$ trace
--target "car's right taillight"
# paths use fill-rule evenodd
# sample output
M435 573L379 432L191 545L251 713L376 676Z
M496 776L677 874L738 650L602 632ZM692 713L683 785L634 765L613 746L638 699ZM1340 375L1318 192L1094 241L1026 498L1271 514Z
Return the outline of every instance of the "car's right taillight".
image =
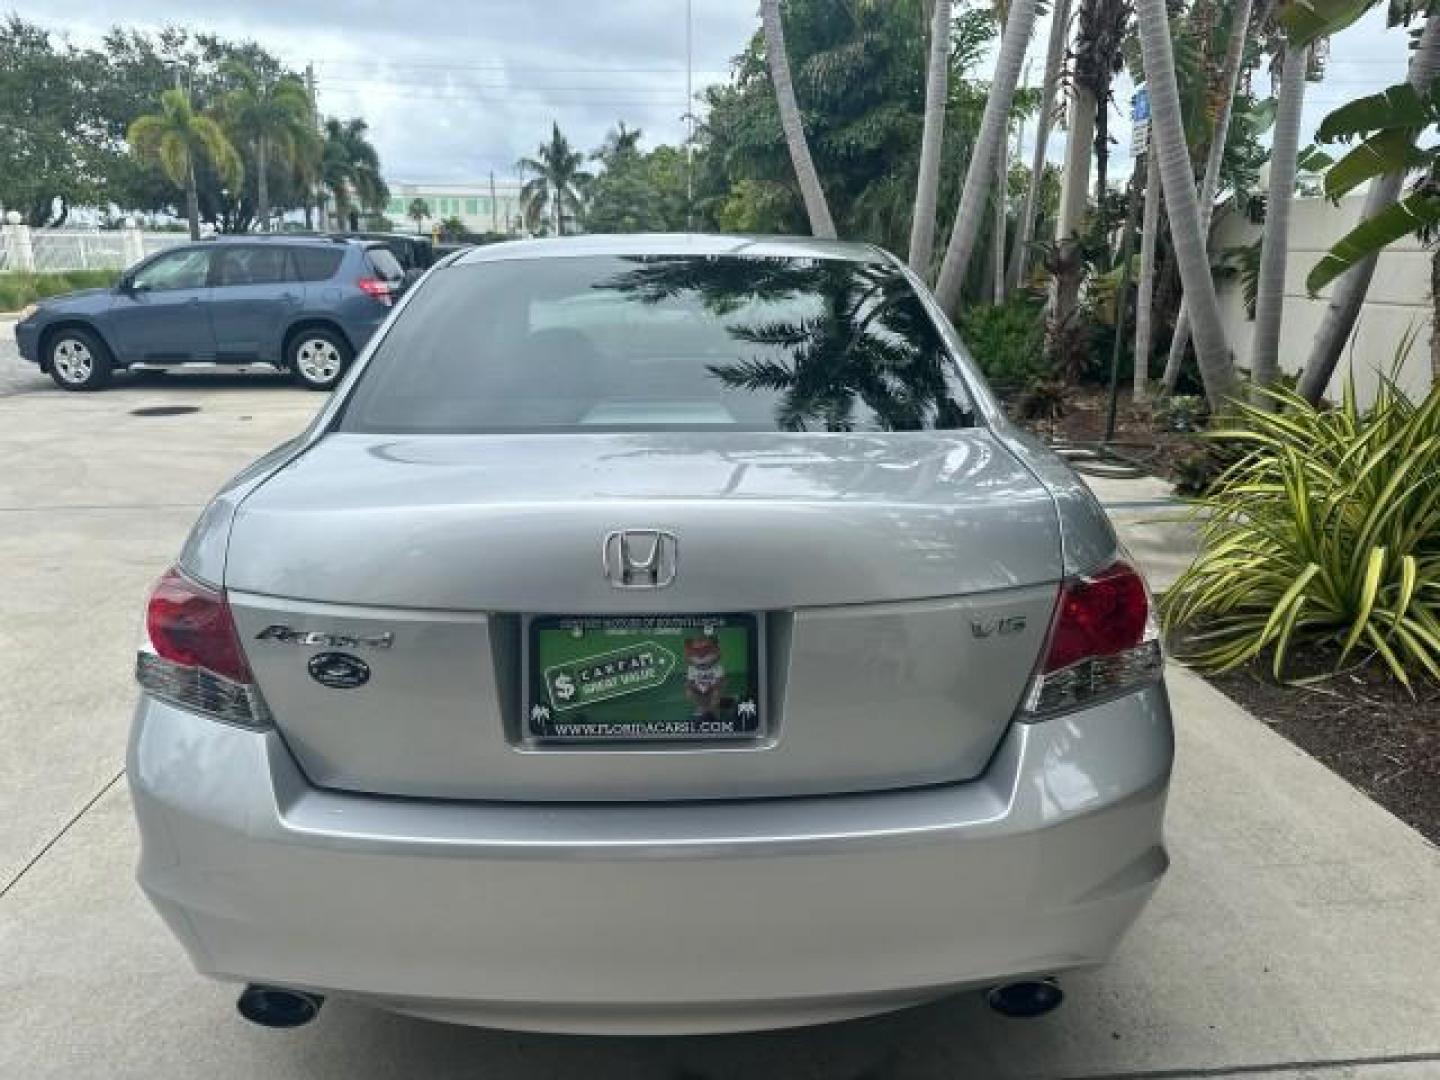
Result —
M1163 655L1151 599L1143 578L1130 562L1120 559L1096 573L1069 578L1063 582L1040 666L1027 692L1022 713L1031 718L1041 718L1091 704L1141 688L1158 680L1163 670Z
M369 296L388 306L392 305L394 301L394 290L390 283L383 279L372 277L364 277L357 280L357 286Z
M137 656L136 677L142 688L155 698L230 723L255 728L268 726L267 714L243 652L230 608L223 594L171 568L156 584L147 603L144 642Z

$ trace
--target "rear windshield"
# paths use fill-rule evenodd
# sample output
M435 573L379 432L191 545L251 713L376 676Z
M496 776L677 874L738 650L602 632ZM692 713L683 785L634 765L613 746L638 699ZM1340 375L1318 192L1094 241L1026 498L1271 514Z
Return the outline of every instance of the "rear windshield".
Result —
M343 408L339 430L374 433L466 433L682 430L788 430L867 431L962 427L971 423L971 405L944 341L903 274L888 263L765 257L603 257L542 258L452 266L431 275L380 343Z
M291 251L299 280L310 282L326 281L333 277L340 264L344 251L338 247L332 248L323 248L316 246L295 246Z
M367 254L370 264L378 275L382 278L391 281L400 280L404 275L404 270L395 256L387 247L375 247L368 249Z

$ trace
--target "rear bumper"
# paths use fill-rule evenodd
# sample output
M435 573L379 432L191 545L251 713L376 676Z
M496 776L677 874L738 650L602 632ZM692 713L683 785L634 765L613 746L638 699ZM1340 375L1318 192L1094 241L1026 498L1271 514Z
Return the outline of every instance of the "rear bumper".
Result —
M390 1009L456 1021L545 1030L650 1033L776 1027L860 1015L930 999L955 988L1103 963L1147 900L1166 866L1161 827L1173 745L1167 699L1160 686L1083 712L1010 730L983 778L964 784L892 793L729 802L610 805L455 803L370 797L314 789L299 773L279 736L236 730L142 697L130 747L129 776L142 838L140 883L202 972L224 979L294 986L369 999Z

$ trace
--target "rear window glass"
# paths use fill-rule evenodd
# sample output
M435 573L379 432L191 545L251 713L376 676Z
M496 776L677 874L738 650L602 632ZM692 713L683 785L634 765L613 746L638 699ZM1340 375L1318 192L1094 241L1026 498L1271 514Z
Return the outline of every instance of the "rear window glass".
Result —
M502 261L449 267L430 276L381 341L343 409L340 430L387 433L577 432L615 430L902 430L966 426L972 421L969 400L944 340L903 274L890 263L771 257L594 257Z
M312 282L328 280L336 273L343 256L343 250L338 247L332 248L324 248L318 247L294 247L291 251L299 280Z
M214 268L212 272L212 282L217 286L229 286L283 283L287 278L285 250L279 247L258 245L251 247L235 247L229 246L218 248L214 255Z
M387 280L398 280L404 276L404 269L391 251L383 247L368 249L367 254L370 264L378 275Z

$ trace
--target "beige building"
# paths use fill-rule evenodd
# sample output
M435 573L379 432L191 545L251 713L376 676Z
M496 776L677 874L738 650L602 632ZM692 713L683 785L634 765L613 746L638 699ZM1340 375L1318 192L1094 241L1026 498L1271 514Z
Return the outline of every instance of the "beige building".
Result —
M443 184L387 181L391 197L384 212L398 230L414 230L417 224L409 215L409 207L417 197L427 204L430 216L423 224L427 232L445 219L458 217L469 232L518 235L524 232L520 201L520 185L517 181L487 180L477 182Z

